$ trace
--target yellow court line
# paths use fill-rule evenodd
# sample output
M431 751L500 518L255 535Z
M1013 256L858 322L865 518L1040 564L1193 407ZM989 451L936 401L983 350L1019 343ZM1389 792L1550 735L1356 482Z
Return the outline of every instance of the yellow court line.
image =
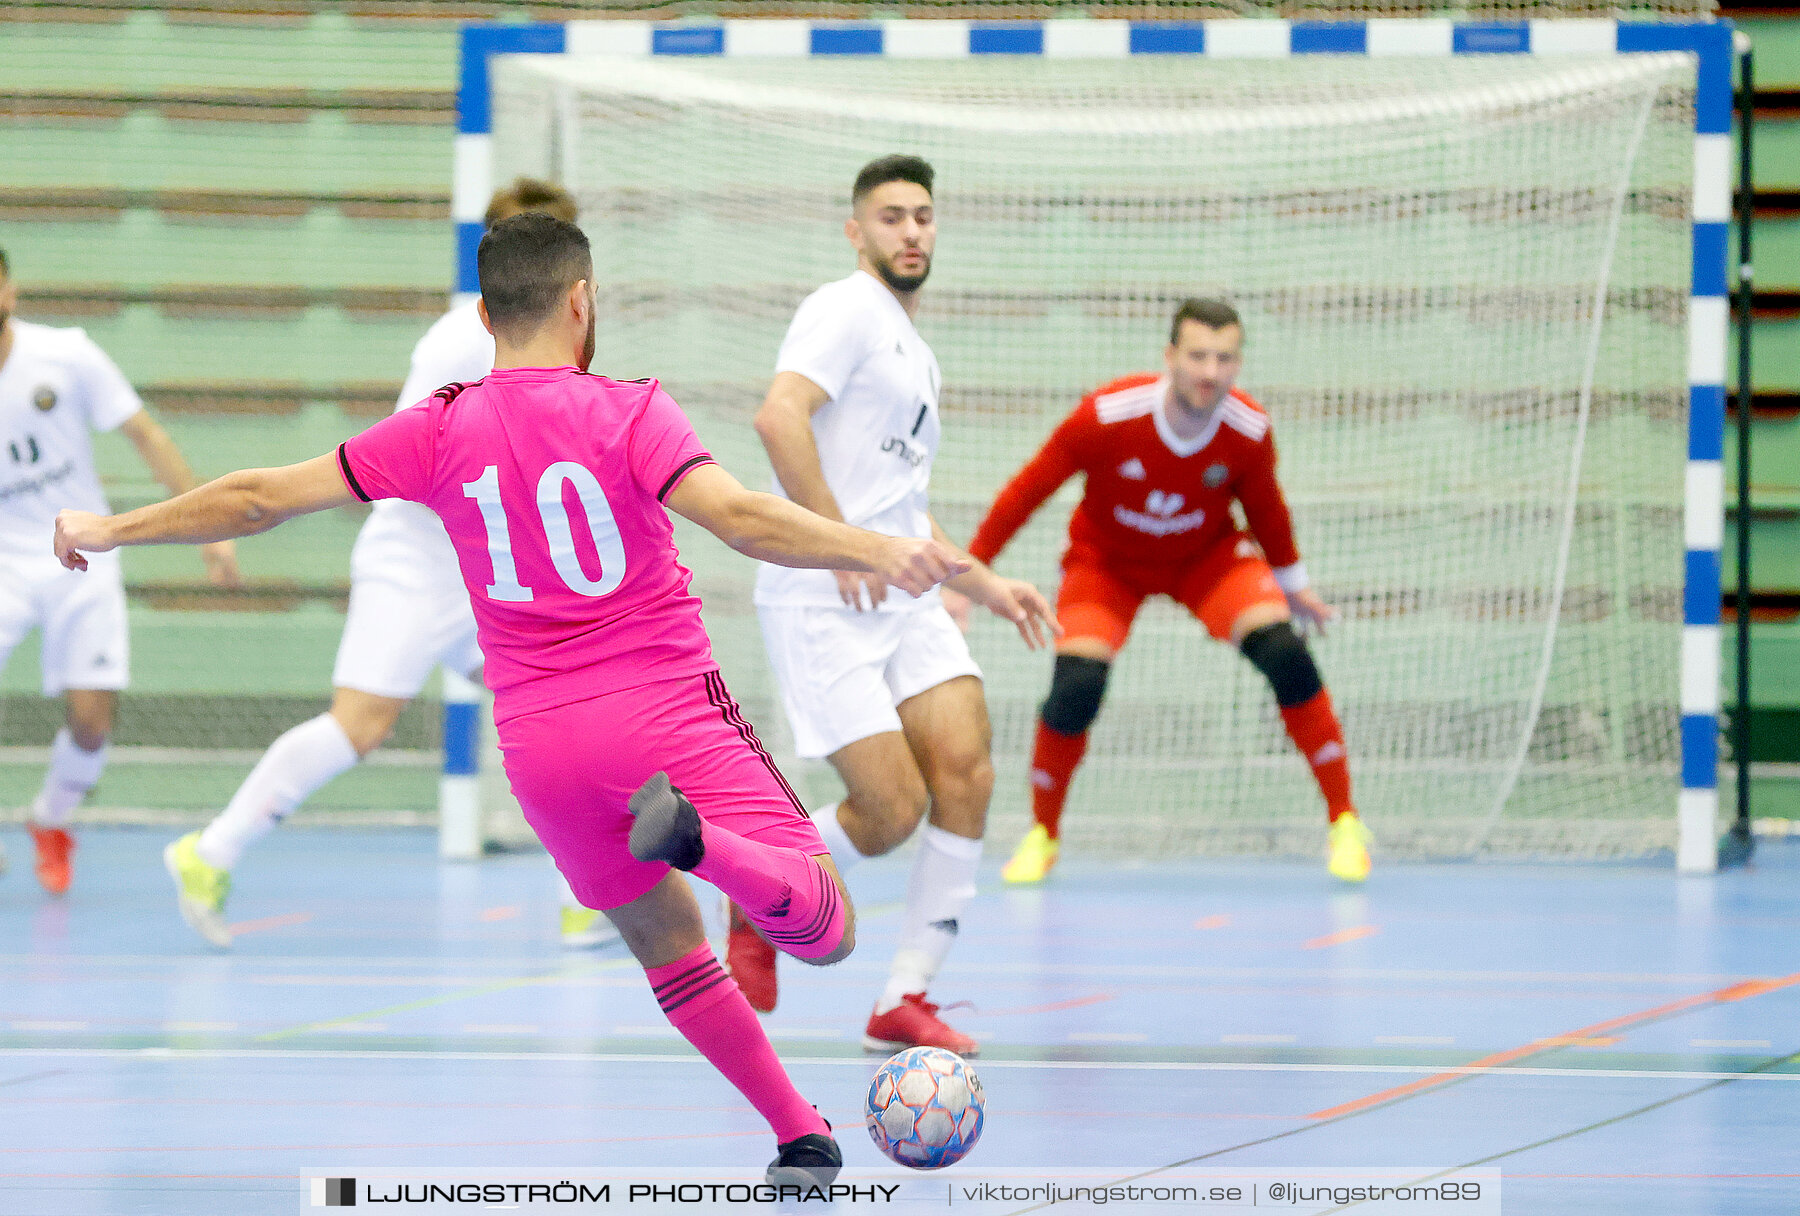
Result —
M273 1042L306 1034L340 1028L357 1023L505 991L548 984L636 966L635 959L625 958L596 963L584 967L560 970L556 972L499 981L433 997L383 1007L352 1015L310 1023L257 1036L256 1042Z

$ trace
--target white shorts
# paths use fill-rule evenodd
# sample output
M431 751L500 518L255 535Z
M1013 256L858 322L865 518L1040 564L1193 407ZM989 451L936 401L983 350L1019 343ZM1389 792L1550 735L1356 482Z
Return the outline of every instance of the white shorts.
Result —
M895 707L914 696L962 675L982 676L960 631L941 603L912 611L860 612L846 608L758 606L765 642L795 739L796 755L809 759L823 758L860 739L903 729Z
M88 572L65 570L54 557L0 557L0 669L10 654L34 627L42 630L40 657L43 695L53 698L68 690L122 690L129 683L129 644L125 597L120 563L109 555L92 555Z
M364 526L352 554L352 582L347 616L331 683L385 698L409 700L417 696L438 664L471 678L482 664L472 612L452 547L433 516L429 521L435 531L396 525L393 517L379 513Z

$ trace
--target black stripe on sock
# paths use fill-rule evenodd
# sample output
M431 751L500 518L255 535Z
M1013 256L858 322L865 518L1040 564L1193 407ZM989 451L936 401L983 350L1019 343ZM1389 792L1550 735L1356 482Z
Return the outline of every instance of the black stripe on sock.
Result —
M672 1014L676 1009L706 992L723 984L734 983L724 971L715 969L714 974L704 983L686 992L678 997L673 997L658 1002L666 1015Z
M653 993L660 994L672 986L681 983L710 966L716 966L716 958L708 957L687 970L666 980L661 985L653 985Z
M824 899L820 903L811 922L805 926L790 930L773 930L762 926L765 937L788 944L801 945L811 944L821 939L827 931L839 905L839 897L834 884L828 884Z
M825 884L824 895L815 907L813 916L807 924L800 926L785 926L781 929L765 930L767 936L801 944L817 941L825 932L839 905L839 896L835 884L830 882L815 860L814 865Z
M694 976L680 984L665 990L657 995L658 1003L666 1006L668 1002L676 1001L694 992L709 986L720 976L726 974L723 969L715 965L702 974Z

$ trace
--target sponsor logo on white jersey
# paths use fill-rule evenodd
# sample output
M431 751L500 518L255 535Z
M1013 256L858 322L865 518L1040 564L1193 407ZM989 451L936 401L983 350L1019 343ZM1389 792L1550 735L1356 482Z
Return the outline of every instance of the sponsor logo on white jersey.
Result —
M1132 457L1120 465L1117 471L1120 476L1129 480L1144 480L1147 474L1142 462L1137 457Z
M893 453L916 469L925 462L929 454L924 448L911 443L905 438L896 435L892 435L882 442L881 451Z
M42 473L0 486L0 502L24 495L41 493L53 486L76 475L78 465L72 459L59 466Z

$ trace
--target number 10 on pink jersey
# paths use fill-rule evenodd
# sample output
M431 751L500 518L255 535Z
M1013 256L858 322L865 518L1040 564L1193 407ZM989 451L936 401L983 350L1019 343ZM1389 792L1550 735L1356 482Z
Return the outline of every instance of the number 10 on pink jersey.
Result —
M626 573L626 560L620 531L610 505L596 476L584 466L573 461L559 461L546 468L538 482L535 501L552 563L566 586L574 593L598 599L619 588ZM477 479L463 484L464 494L478 505L484 524L495 581L485 589L490 599L508 602L532 602L535 592L520 583L513 555L509 516L501 499L497 466L489 465ZM563 497L564 485L573 485L585 515L601 563L601 578L589 579L576 554L572 525Z

